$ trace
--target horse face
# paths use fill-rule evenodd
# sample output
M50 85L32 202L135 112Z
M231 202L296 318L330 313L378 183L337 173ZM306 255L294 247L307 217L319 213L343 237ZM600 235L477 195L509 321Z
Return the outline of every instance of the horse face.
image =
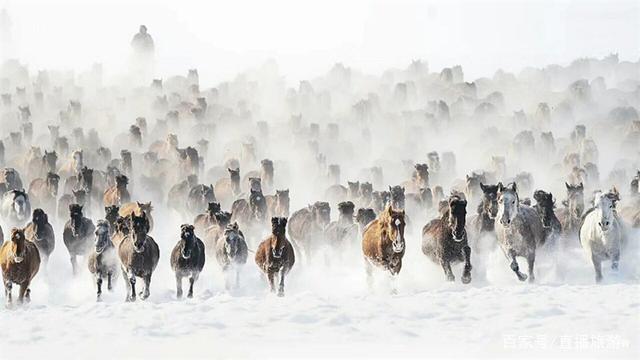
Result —
M506 227L509 227L518 214L519 204L519 200L515 189L511 188L507 188L499 190L498 195L498 211L497 216L501 224Z
M133 239L134 251L140 253L144 251L144 245L146 241L147 233L149 229L149 225L144 211L141 216L137 216L132 214L130 224L131 228L131 232Z
M192 251L195 241L194 229L193 225L183 224L181 227L181 238L183 241L181 252L182 258L187 259L191 258Z
M25 248L24 245L25 237L23 229L13 228L11 232L11 239L14 257L14 263L21 263L24 259Z
M463 241L465 237L466 233L465 229L466 219L466 209L467 201L457 198L455 198L449 201L449 225L454 241L459 242Z
M610 229L614 220L615 201L607 194L601 194L596 205L596 210L598 213L600 219L598 223L603 232L608 232Z
M498 211L498 198L497 200L498 185L485 185L480 181L480 187L483 192L483 196L482 205L485 212L492 220L496 218Z
M324 202L318 202L313 205L313 212L315 216L316 220L320 226L324 227L328 225L331 221L330 216L330 207L328 203Z
M238 229L238 225L234 223L227 226L225 230L224 236L225 244L224 243L225 250L229 256L233 258L237 254L240 240L241 237Z
M59 177L57 174L49 173L47 177L47 186L51 194L55 197L56 197L58 193L59 183Z
M17 219L21 221L26 219L30 210L29 207L29 203L26 194L21 193L17 193L14 198L13 202L13 206Z
M249 199L249 203L252 214L256 220L260 221L265 219L266 213L266 201L263 195L260 191L251 190L251 194Z
M392 248L395 253L400 253L404 251L405 247L404 231L405 229L405 215L404 210L398 211L393 210L390 206L388 209L390 219L388 233L392 241Z
M108 245L109 239L109 226L108 222L100 220L97 224L95 232L95 250L97 254L101 253L105 250Z

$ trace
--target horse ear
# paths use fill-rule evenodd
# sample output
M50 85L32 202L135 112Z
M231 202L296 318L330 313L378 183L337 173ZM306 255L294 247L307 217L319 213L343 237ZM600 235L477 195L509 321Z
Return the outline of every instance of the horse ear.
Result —
M390 192L392 189L392 187L390 186L388 186Z
M582 182L581 181L578 187L581 191L582 190L584 189L584 186Z
M571 187L566 181L565 183L566 189L569 190L571 189Z
M485 186L481 181L480 183L480 187L483 192L484 192L486 187Z
M511 185L512 190L515 192L517 192L517 186L515 182L514 181Z
M498 192L502 192L504 190L504 186L501 181L500 183L499 181L498 186Z
M390 204L387 208L387 212L390 217L393 213L393 210L391 205Z

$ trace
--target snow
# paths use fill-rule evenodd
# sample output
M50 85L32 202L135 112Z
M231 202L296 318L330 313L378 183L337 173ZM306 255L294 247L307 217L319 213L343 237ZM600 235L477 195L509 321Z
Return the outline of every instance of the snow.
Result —
M477 357L484 356L529 357L540 356L563 357L635 357L639 355L640 304L639 265L630 259L637 256L637 250L625 252L618 274L605 269L603 284L595 286L592 265L579 247L539 252L536 271L537 284L520 283L509 269L507 261L497 248L472 254L473 280L469 286L460 283L461 265L454 267L456 283L446 283L441 269L422 255L415 231L407 235L407 250L401 275L398 295L390 295L389 277L378 272L373 290L367 287L362 257L355 252L343 256L343 262L328 262L322 255L309 263L300 258L287 279L286 297L280 298L268 293L266 283L251 259L242 272L240 289L227 291L214 259L210 259L196 287L194 299L176 300L174 278L169 266L168 255L178 235L170 221L159 221L155 236L161 247L161 260L152 281L151 297L146 301L125 304L122 278L117 279L114 292L103 294L103 302L97 303L92 279L88 272L73 279L64 246L59 240L47 272L39 273L32 287L32 303L20 308L0 310L0 323L6 324L0 342L0 359L33 358L46 356L76 358L213 358L386 357Z

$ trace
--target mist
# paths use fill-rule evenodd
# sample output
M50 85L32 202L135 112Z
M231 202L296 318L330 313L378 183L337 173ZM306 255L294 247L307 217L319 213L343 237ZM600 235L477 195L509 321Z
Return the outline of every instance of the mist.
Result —
M13 325L0 339L1 358L87 357L98 358L309 357L562 357L567 356L638 357L638 326L640 197L637 184L640 178L640 3L636 1L209 1L3 1L0 79L0 224L6 245L33 217L20 218L11 191L25 189L32 209L44 208L54 232L56 247L30 283L30 303L14 306L4 293L0 322ZM115 207L152 203L153 227L149 232L160 251L147 300L130 301L130 279L121 273L120 252L112 290L96 295L97 282L82 255L75 276L63 233L72 227L68 205L82 202L84 215L96 225L112 200ZM171 253L181 240L181 224L195 224L214 202L233 214L247 244L248 260L238 273L238 287L216 252L228 229L214 216L194 232L206 245L206 261L190 299L178 297ZM512 259L498 233L507 204L493 200L501 215L487 215L484 186L515 190L518 208L533 209L545 239L535 245L535 268L527 269L530 258L518 253L519 268L536 281L526 282L514 275ZM453 276L425 250L428 224L440 220L449 227L453 198L465 204L464 238L472 255L451 265ZM592 250L578 235L587 216L608 198L619 232L620 254L603 260L602 279L596 278ZM296 258L282 288L272 292L256 256L263 241L277 235L271 217L287 217L286 237ZM395 275L386 266L376 266L363 249L365 234L395 211L403 217L378 237L403 241L401 271ZM355 214L340 213L350 203L354 211L370 209L380 221L357 224ZM57 194L35 191L50 173L61 176ZM253 205L288 190L290 200L287 207ZM548 225L539 190L552 198L547 207L564 230ZM126 195L114 200L104 194L118 189L118 175L126 175ZM132 40L143 24L154 42ZM317 212L324 201L331 209L326 222ZM49 166L42 156L56 150L57 164ZM572 191L579 189L585 203L574 205ZM130 231L135 216L118 214ZM85 238L92 250L97 234ZM311 215L294 225L300 213ZM401 199L390 197L401 188ZM240 175L235 189L234 170Z

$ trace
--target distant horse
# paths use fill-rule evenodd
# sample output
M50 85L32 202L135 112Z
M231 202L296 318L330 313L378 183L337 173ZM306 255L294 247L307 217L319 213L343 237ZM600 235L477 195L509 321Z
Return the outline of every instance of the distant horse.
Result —
M28 195L24 190L11 190L4 193L2 197L2 201L0 204L0 213L4 221L11 226L23 226L31 213L31 207Z
M233 202L231 209L232 214L232 221L237 221L244 227L248 228L255 225L259 225L265 222L267 218L267 207L265 198L261 191L251 190L250 191L249 199L239 199Z
M618 270L620 255L625 238L623 225L616 211L616 205L620 198L617 190L614 188L607 193L600 193L596 198L595 207L589 210L582 219L584 219L579 231L579 238L582 246L591 258L594 266L596 282L600 282L602 278L601 262L605 260L611 260L611 268L616 271Z
M562 233L562 226L555 214L555 200L553 199L553 195L542 190L536 190L533 196L536 203L533 207L537 212L542 222L545 233L545 243L555 244L558 240Z
M307 261L309 261L311 252L316 248L322 245L326 245L324 241L324 232L326 227L330 221L330 205L326 202L317 202L294 212L289 219L288 224L288 230L289 236L298 249L303 253Z
M572 185L565 183L567 191L567 199L562 202L563 208L559 209L557 216L560 221L564 237L572 237L578 232L582 222L582 218L585 207L584 194L584 187L582 183L576 185Z
M269 195L265 196L267 207L268 217L289 217L289 208L290 204L289 191L288 189L285 190L276 190L276 195Z
M207 208L205 212L197 215L194 220L194 227L196 234L204 234L204 232L208 227L213 225L217 223L216 219L215 214L221 211L221 207L219 203L215 202L210 202L207 204Z
M139 217L143 213L145 214L145 218L149 225L149 232L153 231L154 225L154 220L152 214L153 207L151 202L144 203L138 202L132 202L124 204L120 207L119 213L120 217L129 217L132 213Z
M48 171L45 178L37 178L32 181L29 186L28 193L30 199L34 207L40 207L47 210L50 213L54 213L56 208L56 201L58 193L60 177L56 174Z

